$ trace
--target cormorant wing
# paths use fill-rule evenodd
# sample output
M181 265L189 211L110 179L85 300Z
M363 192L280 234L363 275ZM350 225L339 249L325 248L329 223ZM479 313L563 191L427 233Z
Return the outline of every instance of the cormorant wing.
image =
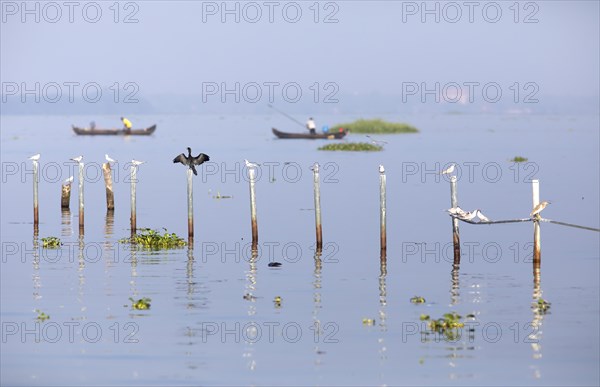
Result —
M181 154L177 156L177 157L173 159L173 163L177 163L179 162L185 165L187 165L187 160L186 156L182 153Z
M198 165L210 160L209 156L203 153L201 153L193 159L193 164Z

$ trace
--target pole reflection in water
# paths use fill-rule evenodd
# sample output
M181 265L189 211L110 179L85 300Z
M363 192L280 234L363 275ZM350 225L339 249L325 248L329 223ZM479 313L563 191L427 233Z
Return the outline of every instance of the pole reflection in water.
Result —
M459 275L460 265L456 263L452 265L451 278L451 287L450 291L451 295L451 305L455 305L458 304L460 295L460 290Z
M196 283L194 277L194 263L193 248L193 244L189 245L188 246L187 254L186 275L187 290L186 293L188 302L186 308L188 310L196 308L194 301L195 287Z
M84 247L85 249L84 234L80 232L78 239L78 292L77 301L81 304L80 311L85 314L87 309L84 299L85 293L85 271L84 273L85 266ZM85 318L84 314L80 317Z
M69 237L73 235L72 224L72 218L71 213L69 209L65 209L61 210L61 236L65 237Z
M110 210L106 212L105 221L104 231L105 239L103 249L103 257L105 261L105 267L112 267L114 262L114 258L115 254L114 250L114 246L112 242L114 230L114 211Z
M256 315L256 306L255 302L256 298L255 294L257 282L257 267L256 263L258 259L258 250L257 246L254 242L252 245L251 257L249 261L249 268L245 275L247 279L245 289L244 299L250 302L247 313L250 318ZM254 343L251 341L245 340L246 345L244 349L243 358L247 359L247 366L250 371L254 371L256 367L256 361L254 358ZM256 332L246 332L247 337L256 337Z
M138 265L137 256L137 247L131 244L129 245L131 260L130 288L131 298L138 300L137 282L137 263Z
M541 271L539 265L534 264L533 277L533 292L532 297L533 304L532 308L533 312L533 318L531 324L531 328L532 332L528 335L528 340L531 344L532 350L532 357L534 362L531 366L534 378L538 379L542 377L537 361L542 358L542 348L541 344L542 334L543 333L541 329L546 311L542 310L538 307L538 300L542 298L541 281Z
M34 301L42 298L41 293L41 287L40 264L39 246L38 231L35 226L33 236L33 272L32 276L33 284L33 295Z
M112 283L112 274L110 269L118 262L115 258L117 255L115 251L115 247L112 241L114 226L114 211L110 210L106 212L104 229L105 239L102 250L102 257L104 262L105 276L106 276L105 283L105 294L110 296L114 294ZM113 318L116 316L109 314L106 318ZM107 308L110 312L110 307Z
M379 324L381 335L378 341L380 345L379 350L379 355L382 362L382 370L384 367L383 361L387 360L387 349L384 337L387 330L387 315L386 311L387 301L387 289L386 285L387 267L387 262L386 251L382 249L380 257L379 291Z
M114 232L114 211L112 210L108 210L105 217L105 228L104 226L105 238L108 240L112 239L112 236Z
M320 311L322 307L321 291L322 287L322 278L321 274L322 270L322 259L321 261L322 250L317 247L314 257L314 276L313 287L314 291L313 298L313 328L317 337L322 337L323 333L320 318ZM320 340L317 340L315 347L315 365L320 366L322 362L322 356L325 352L319 347Z

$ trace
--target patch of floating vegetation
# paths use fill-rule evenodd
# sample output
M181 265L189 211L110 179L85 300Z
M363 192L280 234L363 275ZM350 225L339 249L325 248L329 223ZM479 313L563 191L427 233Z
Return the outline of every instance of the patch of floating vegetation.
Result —
M336 143L328 144L317 149L319 150L332 151L382 151L383 147L369 143L361 142L356 143L350 142L344 142L340 143Z
M228 199L233 198L233 196L223 195L222 196L218 190L217 195L213 196L213 199Z
M515 156L514 158L509 161L514 162L520 163L518 162L524 162L528 161L528 158L527 158L520 156Z
M62 244L62 243L59 238L51 236L50 237L46 237L41 239L43 248L59 248Z
M417 133L418 129L408 124L404 123L388 122L381 119L360 119L350 123L338 124L329 129L332 132L338 132L340 128L346 129L354 133L375 133L384 134L407 133Z
M150 305L151 299L149 298L142 298L137 300L137 301L130 297L129 300L130 300L132 304L131 305L132 308L138 310L146 310L150 309L151 303Z
M428 326L429 332L425 332L427 334L437 333L445 336L446 339L450 341L454 341L460 338L462 329L466 326L462 320L462 316L461 316L455 312L451 312L443 315L443 317L436 319L430 319L429 315L422 314L420 317L420 321L428 321ZM474 319L476 315L469 314L464 318ZM475 328L469 328L469 332L472 333Z
M551 303L548 302L541 298L539 298L535 304L534 303L533 307L538 313L542 314L546 314L550 308L551 304Z
M410 302L416 304L425 303L426 301L424 297L419 296L415 296L410 299Z
M182 247L187 244L185 240L174 233L168 233L166 229L164 234L162 235L158 231L148 228L143 228L140 233L135 234L129 238L123 238L118 241L121 243L128 243L146 248L155 249L165 249Z
M50 319L50 316L48 315L44 312L38 309L35 309L35 312L38 313L38 314L36 318L38 321L42 321L42 322L46 320Z

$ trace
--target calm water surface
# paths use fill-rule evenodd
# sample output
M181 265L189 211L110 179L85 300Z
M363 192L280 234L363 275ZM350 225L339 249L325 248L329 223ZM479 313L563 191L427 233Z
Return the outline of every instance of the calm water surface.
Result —
M599 233L543 223L541 273L534 274L531 258L532 223L485 226L461 225L462 265L452 268L450 218L442 211L449 207L449 183L436 172L452 161L459 165L458 195L461 208L480 208L490 219L526 218L531 209L531 178L539 178L542 200L551 200L544 217L599 228L599 118L595 116L482 116L440 115L383 118L407 121L421 129L420 134L373 136L387 142L382 153L331 153L316 150L327 141L276 140L270 132L272 125L286 131L303 131L294 122L275 116L132 116L135 126L159 125L154 137L76 137L69 128L71 124L85 125L89 117L1 117L1 150L2 157L1 376L3 385L189 385L419 385L598 385L600 356ZM195 240L193 246L167 251L133 250L117 241L129 235L129 160L147 160L138 170L137 226L168 230L186 236L186 169L170 161L188 146L212 156L194 179ZM79 234L76 183L73 188L70 212L60 212L60 181L74 173L69 158L82 155L86 163L84 235ZM476 316L454 341L427 334L427 326L418 319L422 313L435 318L452 311ZM258 256L252 256L247 174L242 160L261 162L257 193L260 243ZM312 173L309 167L316 161L321 165L324 251L315 255ZM385 165L387 174L388 252L383 262L379 252L379 164ZM103 183L100 167L106 153L119 161L115 166L115 215L106 215ZM40 233L33 230L31 162L26 158L40 152ZM41 237L59 236L64 245L58 250L41 249ZM537 313L530 305L540 296L552 303L548 314ZM152 298L150 310L132 310L129 298ZM354 116L320 117L320 124L352 121ZM116 123L116 117L98 117L98 127ZM415 295L426 297L426 304L414 305L409 301ZM508 160L516 156L528 157L528 163L514 164ZM37 323L37 309L49 315L51 319ZM363 135L349 134L348 141L367 141ZM268 268L270 260L284 263L280 268Z

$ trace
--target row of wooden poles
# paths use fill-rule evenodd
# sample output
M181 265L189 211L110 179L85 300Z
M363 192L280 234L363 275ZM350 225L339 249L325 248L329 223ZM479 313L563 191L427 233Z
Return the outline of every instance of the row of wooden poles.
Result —
M85 216L84 193L84 165L83 161L79 161L78 177L79 229L80 234L84 234ZM135 234L137 227L136 204L136 194L137 172L138 165L132 162L131 171L131 193L130 197L131 203L131 209L130 226L132 235ZM107 163L103 163L102 167L106 189L106 196L107 212L114 212L114 195L111 164ZM39 201L38 197L39 165L39 160L33 160L33 181L34 179L33 192L34 220L34 228L38 230L39 224ZM63 183L61 189L61 209L70 209L71 181Z
M520 219L484 222L474 222L462 219L460 220L473 224L495 224L534 221L533 253L534 267L539 267L541 260L540 220L564 225L596 231L600 230L541 218L535 217ZM252 249L258 249L258 229L256 195L256 167L253 163L248 165L250 196L250 205L252 240ZM384 167L379 165L380 187L380 245L381 257L385 257L387 248L386 213L386 177ZM315 163L312 168L313 172L316 240L316 250L321 252L323 244L320 198L319 164ZM192 169L187 169L188 241L193 246L194 229L193 208L193 173ZM131 234L134 235L136 231L136 197L137 165L132 162L131 171ZM114 211L114 196L112 184L112 176L110 163L103 163L104 177L106 188L107 211ZM460 264L461 251L460 247L459 217L452 216L452 234L454 257L454 264ZM82 235L84 230L83 162L79 161L79 230ZM34 229L38 228L39 221L38 200L38 160L33 160L34 186ZM70 198L71 182L62 184L61 205L62 209L69 208ZM458 208L457 183L457 176L451 176L450 183L451 204L452 208ZM539 180L532 180L532 204L534 209L540 202Z

